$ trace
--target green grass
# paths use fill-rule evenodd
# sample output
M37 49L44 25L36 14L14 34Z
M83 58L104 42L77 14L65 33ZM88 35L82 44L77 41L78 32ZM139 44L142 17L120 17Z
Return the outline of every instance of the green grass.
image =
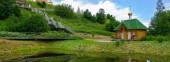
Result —
M112 42L114 43L103 43L97 42L90 40L71 40L73 41L67 40L69 41L57 42L52 44L56 47L61 47L61 49L73 50L78 51L94 52L99 52L114 53L139 53L146 54L161 55L170 55L169 53L170 51L170 45L167 44L170 44L170 42L166 42L160 43L153 41L133 42L123 42L123 43L121 42L118 48L116 44L117 43Z
M120 42L119 48L118 46L117 48L116 42L110 42L112 43L104 42L98 42L91 40L67 40L63 41L53 42L48 42L44 44L43 43L45 42L40 42L36 43L35 41L27 42L28 41L21 42L14 41L12 42L7 41L7 43L11 44L11 46L8 46L14 48L12 47L17 46L12 44L12 43L21 44L22 47L29 47L27 46L23 46L26 44L29 45L31 45L30 48L31 46L32 48L32 44L37 45L37 47L39 47L39 43L40 44L46 48L52 48L69 50L78 51L95 52L102 53L100 52L111 53L141 53L145 54L162 55L170 55L170 48L169 50L170 46L170 42L166 41L167 42L160 43L153 41L133 42ZM6 49L6 47L1 47L2 49ZM2 44L1 46L3 46ZM2 50L1 51L2 53Z

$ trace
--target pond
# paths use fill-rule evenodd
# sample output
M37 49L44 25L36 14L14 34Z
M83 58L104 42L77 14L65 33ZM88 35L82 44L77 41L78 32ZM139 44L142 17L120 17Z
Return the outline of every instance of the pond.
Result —
M169 57L170 58L169 56L156 56L152 55L136 54L121 54L105 53L95 53L83 52L67 51L66 53L66 50L63 54L63 50L61 54L61 51L56 51L58 52L50 51L49 53L49 49L47 53L47 50L44 52L38 53L31 55L24 56L22 57L18 57L18 59L16 55L16 58L4 60L1 62L168 62L170 61Z
M3 61L6 62L152 62L149 60L142 60L128 59L113 58L105 58L91 57L81 57L76 55L62 54L54 54L48 53L44 53L39 55L27 57L18 59L14 59Z

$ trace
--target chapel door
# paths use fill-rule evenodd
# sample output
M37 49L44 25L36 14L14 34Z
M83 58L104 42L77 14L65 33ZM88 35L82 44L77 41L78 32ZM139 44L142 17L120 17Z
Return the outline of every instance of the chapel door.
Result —
M121 39L124 40L124 32L122 31L121 35Z
M128 32L128 40L131 40L131 32Z

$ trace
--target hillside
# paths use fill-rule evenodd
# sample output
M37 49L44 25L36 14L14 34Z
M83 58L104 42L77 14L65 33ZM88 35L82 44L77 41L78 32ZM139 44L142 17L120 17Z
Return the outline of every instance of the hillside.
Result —
M105 27L106 26L98 23L94 23L89 21L85 19L63 19L58 16L55 15L54 12L50 11L51 12L47 12L49 16L54 18L55 21L60 22L64 25L72 29L78 33L86 33L95 34L99 34L109 36L113 35L112 34L111 32L106 31Z
M45 8L41 8L34 2L27 2L27 4L32 4L30 5L34 8L38 8L38 9L46 12L47 13L49 17L53 17L56 22L61 22L62 25L63 23L63 25L68 27L75 31L75 32L79 33L83 33L96 34L104 35L108 36L112 36L113 33L106 30L105 28L105 24L102 24L91 22L90 21L83 18L78 18L70 19L62 18L58 16L55 15L54 8L56 6L51 5L47 5L47 7ZM80 16L79 14L78 16Z

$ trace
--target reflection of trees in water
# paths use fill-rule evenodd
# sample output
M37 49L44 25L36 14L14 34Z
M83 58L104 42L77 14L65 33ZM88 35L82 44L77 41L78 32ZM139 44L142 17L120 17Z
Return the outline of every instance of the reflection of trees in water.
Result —
M122 57L124 56L113 57L115 58L102 57L98 56L100 57L94 56L90 56L92 57L86 56L73 55L63 54L49 53L45 53L41 54L38 54L33 56L25 57L27 58L16 59L5 61L6 62L147 62L146 60L142 60L128 59Z
M114 58L103 58L89 57L79 57L75 55L64 55L56 54L60 56L53 56L55 55L45 57L42 56L45 55L46 56L46 54L42 54L44 55L37 56L33 56L22 59L20 59L5 61L6 62L128 62L129 59L122 59L118 57ZM139 61L131 59L131 61L129 62L145 62L143 61Z
M114 57L116 58L105 58L107 59L106 62L145 62L150 60L141 60L129 59L123 59L119 57Z

